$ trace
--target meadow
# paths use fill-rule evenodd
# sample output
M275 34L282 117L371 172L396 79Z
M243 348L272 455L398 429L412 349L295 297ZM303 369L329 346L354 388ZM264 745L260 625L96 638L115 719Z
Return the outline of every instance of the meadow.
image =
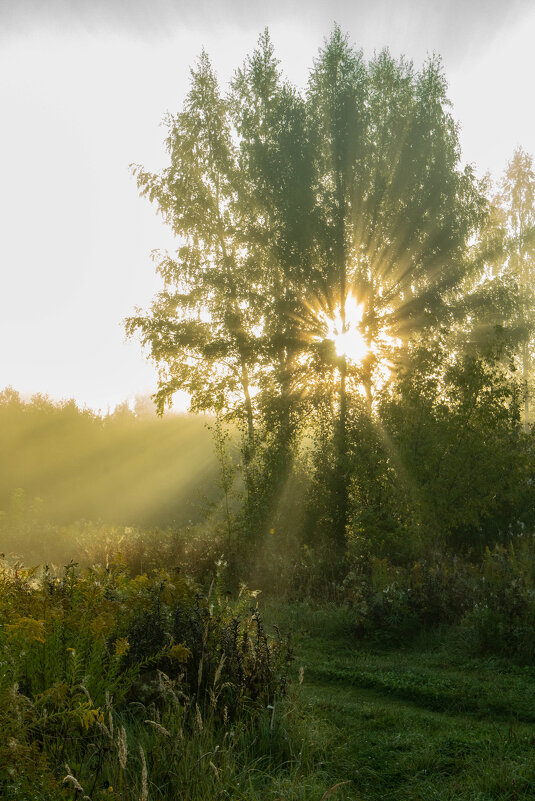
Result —
M113 528L88 530L70 526L72 554L81 562L26 568L14 559L4 559L1 572L1 686L0 785L4 798L45 801L56 799L240 799L244 801L326 799L530 799L534 794L533 727L535 720L535 539L520 537L513 546L488 549L480 562L444 559L400 568L379 557L354 562L351 574L335 600L315 598L288 584L284 597L235 586L224 561L205 556L218 550L204 541L204 561L188 530L176 533Z
M162 288L150 305L124 320L126 335L138 338L158 370L156 393L103 414L39 395L26 399L9 386L0 395L0 797L22 801L210 801L517 801L535 798L535 427L533 423L535 320L535 178L532 156L517 147L499 183L461 163L460 129L452 114L442 62L433 55L420 67L383 49L367 60L336 24L311 64L306 91L285 80L267 28L223 91L206 50L194 62L183 107L164 118L167 166L157 173L132 164L139 192L151 201L175 237L177 250L153 253ZM178 392L188 393L192 415L167 414Z

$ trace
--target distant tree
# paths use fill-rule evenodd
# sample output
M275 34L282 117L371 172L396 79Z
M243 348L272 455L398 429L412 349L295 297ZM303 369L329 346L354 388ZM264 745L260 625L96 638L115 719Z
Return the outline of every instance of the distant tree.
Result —
M520 314L520 324L523 330L521 363L524 386L524 422L527 427L531 422L530 402L532 394L532 363L531 352L534 344L535 322L535 175L532 156L528 154L521 148L517 148L508 164L503 177L498 201L501 205L506 219L506 229L509 240L508 247L510 271L518 283L521 295Z

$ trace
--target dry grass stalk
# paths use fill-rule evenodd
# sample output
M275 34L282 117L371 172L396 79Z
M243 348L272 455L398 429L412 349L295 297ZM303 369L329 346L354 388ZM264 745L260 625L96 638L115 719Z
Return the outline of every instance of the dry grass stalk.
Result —
M72 775L72 771L67 763L65 763L65 768L67 772L67 776L64 776L63 783L71 783L77 791L83 794L84 792L83 788L80 784L78 780Z
M346 780L335 784L325 792L320 801L325 801L329 798L341 787L350 783L348 780Z
M223 654L220 661L215 673L213 685L215 689L221 675L222 669L224 665L225 659L225 655Z
M218 769L212 761L210 761L209 764L214 773L217 780L219 780L219 773Z
M125 771L127 762L127 737L125 728L122 726L120 726L118 732L117 740L118 756L119 762L122 769Z
M171 736L171 733L164 727L159 723L155 721L151 720L145 720L144 722L149 725L150 725L155 729L161 733L166 736Z
M203 731L203 723L200 709L198 703L196 703L196 720L199 731Z
M141 780L141 790L140 801L148 801L148 776L146 760L145 755L143 748L140 743L139 747L139 751L142 765Z
M198 674L198 686L197 688L199 692L201 684L203 670L203 666L204 656L202 656L199 663Z

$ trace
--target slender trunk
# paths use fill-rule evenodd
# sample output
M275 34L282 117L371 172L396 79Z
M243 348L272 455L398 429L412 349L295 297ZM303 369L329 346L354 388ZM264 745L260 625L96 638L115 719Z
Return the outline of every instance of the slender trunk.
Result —
M216 181L217 231L224 267L229 285L232 310L239 322L235 330L231 332L235 337L240 359L241 382L244 395L248 437L248 441L245 456L246 467L251 460L254 450L254 422L247 363L240 337L243 332L242 316L237 303L237 292L232 270L228 268L230 261L225 238L224 227L221 213L220 190L220 176L217 172ZM214 170L213 147L211 153L211 165ZM233 261L235 266L235 255L233 251Z
M254 429L254 422L252 402L251 400L249 378L249 377L246 363L242 355L241 360L241 382L244 395L247 426L247 435L248 439L247 444L247 462L249 462L253 456L255 444Z
M363 381L364 388L366 397L366 406L368 414L371 417L373 405L373 401L372 384L370 376L366 376Z
M370 289L367 304L367 321L366 340L368 352L371 352L374 337L374 333L377 329L375 313L375 283L372 276L369 276L369 283ZM363 381L366 399L366 406L369 417L371 418L373 406L372 369L370 365L366 369Z
M281 367L281 400L280 423L281 435L283 438L284 445L289 444L291 433L291 371L292 369L291 358L288 352L288 348L286 348L283 357ZM284 335L288 336L287 330Z
M524 427L526 431L529 431L530 423L530 409L529 386L530 360L529 344L526 340L523 344L523 380L524 402Z
M250 383L246 357L243 345L243 335L244 331L242 321L242 316L236 301L237 295L236 286L232 275L232 271L228 268L229 258L224 237L220 229L219 237L222 256L230 291L230 295L232 307L232 311L238 321L237 325L231 333L234 335L239 355L241 372L240 379L244 396L247 427L247 447L244 455L246 466L251 462L254 452L255 445L253 408L250 391Z
M342 573L345 559L346 541L346 531L348 519L348 486L349 482L348 467L347 428L347 392L346 388L347 366L346 356L341 356L339 371L339 410L336 437L336 460L334 482L335 496L334 500L333 561L333 576L338 579ZM338 204L338 268L342 333L346 333L346 297L347 291L345 233L345 188L340 164L338 164L337 186Z
M348 485L347 422L347 396L346 387L347 365L345 356L341 358L340 371L340 399L336 438L335 510L334 529L334 543L336 564L336 572L342 565L344 560L346 544L346 532L348 512Z

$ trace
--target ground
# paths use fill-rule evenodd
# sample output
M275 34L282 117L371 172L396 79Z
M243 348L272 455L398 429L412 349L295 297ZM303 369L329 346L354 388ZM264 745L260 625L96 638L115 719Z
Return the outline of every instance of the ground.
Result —
M426 634L418 642L403 648L387 648L357 641L347 629L348 613L336 613L334 622L329 623L327 612L302 611L295 606L291 614L286 613L286 624L294 628L297 672L302 665L305 674L295 704L303 707L304 722L310 739L307 747L318 754L310 786L311 800L318 791L318 781L327 788L323 797L337 801L485 801L535 799L535 669L500 660L469 657L451 632ZM282 798L301 798L292 792ZM306 769L301 780L306 785Z

